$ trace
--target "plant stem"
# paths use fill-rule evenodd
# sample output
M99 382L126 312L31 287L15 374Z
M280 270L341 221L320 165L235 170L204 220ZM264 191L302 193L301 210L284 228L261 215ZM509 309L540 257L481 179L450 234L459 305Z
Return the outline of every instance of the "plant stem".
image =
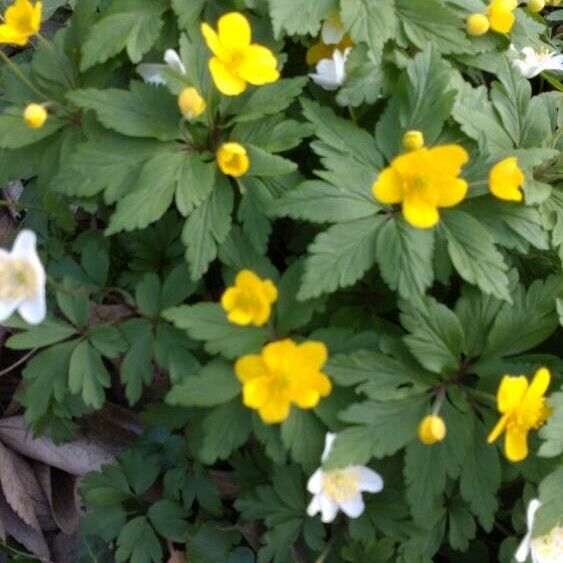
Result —
M21 71L16 64L13 63L10 58L4 52L0 47L0 58L2 58L6 64L10 69L27 87L41 98L45 100L49 101L49 98L38 89Z

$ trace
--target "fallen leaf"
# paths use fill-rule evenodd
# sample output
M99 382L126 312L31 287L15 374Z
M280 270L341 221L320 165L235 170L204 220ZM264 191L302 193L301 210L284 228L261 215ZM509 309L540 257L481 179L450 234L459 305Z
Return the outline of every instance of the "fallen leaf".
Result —
M35 462L34 469L40 485L49 503L52 513L53 518L58 527L63 532L68 535L74 534L78 526L80 515L76 492L76 477L58 469L41 463Z
M0 440L11 449L25 456L62 470L73 475L80 476L99 470L102 465L115 462L115 456L104 448L90 440L78 438L69 443L57 445L49 436L33 437L28 429L22 416L17 416L0 420Z
M2 493L0 493L0 522L2 522L5 532L26 548L28 552L42 559L46 560L50 560L50 552L44 536L42 532L35 529L27 524L13 511Z
M35 511L34 503L29 493L29 490L22 481L22 477L21 466L19 473L16 464L17 456L0 443L0 484L6 500L15 513L28 525L39 531L41 530Z

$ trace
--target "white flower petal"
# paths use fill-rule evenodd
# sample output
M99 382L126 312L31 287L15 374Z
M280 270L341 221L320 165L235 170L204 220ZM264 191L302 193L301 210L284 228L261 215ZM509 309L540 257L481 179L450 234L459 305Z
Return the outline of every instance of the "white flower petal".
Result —
M136 68L137 73L142 77L145 82L156 85L165 85L166 81L163 75L163 71L166 69L166 65L160 64L154 64L142 63L144 64L139 64Z
M535 498L530 501L528 505L527 512L527 525L529 530L532 530L536 512L541 507L541 503L539 499Z
M325 443L323 452L321 457L321 461L326 461L331 451L332 447L337 435L334 433L330 433L330 432L326 434L325 439Z
M335 518L338 512L338 505L331 499L324 495L319 495L319 500L321 512L321 521L325 523L332 522Z
M359 494L349 501L341 502L340 505L341 510L350 518L357 518L364 512L365 506L361 493L357 493Z
M311 517L315 516L317 513L321 511L320 496L321 495L314 495L312 499L307 508L307 514Z
M0 299L0 323L6 321L16 310L20 304L20 300L4 300Z
M44 285L42 285L35 295L21 302L18 308L18 311L22 317L28 324L35 325L40 324L45 319L46 313L46 302Z
M177 72L184 75L186 74L186 69L179 55L176 51L172 49L167 49L164 55L164 60L167 65L172 69Z
M384 485L382 477L376 472L364 466L358 466L359 480L359 490L369 492L376 493L381 491Z
M321 468L319 468L312 474L308 481L307 485L307 489L310 493L315 494L319 493L322 489L323 481L323 472Z
M322 42L326 45L336 45L342 40L345 34L345 30L342 25L340 18L337 12L336 12L327 17L327 18L324 22L321 29L321 34Z
M531 535L528 533L520 544L514 556L516 560L520 563L524 563L527 559L530 552L531 546Z
M36 255L36 236L34 232L30 230L24 229L17 236L14 242L10 253L13 258L19 258L28 259L32 255Z

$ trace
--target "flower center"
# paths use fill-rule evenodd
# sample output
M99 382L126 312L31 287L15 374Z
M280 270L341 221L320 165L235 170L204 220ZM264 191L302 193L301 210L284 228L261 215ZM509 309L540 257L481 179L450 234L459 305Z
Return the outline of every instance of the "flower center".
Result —
M563 527L558 527L553 529L550 533L542 537L536 538L532 541L532 550L536 560L540 563L558 563L563 552Z
M540 428L549 416L549 409L545 406L545 402L544 398L538 398L537 400L523 408L515 410L512 412L507 421L507 429L525 432L533 428Z
M30 297L34 294L37 288L38 282L36 273L32 265L27 260L5 258L0 261L0 299L22 299Z
M230 52L230 65L233 67L237 67L241 65L245 62L246 58L246 53L244 49L238 48L233 48Z
M355 472L348 470L331 470L323 473L323 480L322 489L324 494L338 503L346 502L352 500L358 493L359 479Z

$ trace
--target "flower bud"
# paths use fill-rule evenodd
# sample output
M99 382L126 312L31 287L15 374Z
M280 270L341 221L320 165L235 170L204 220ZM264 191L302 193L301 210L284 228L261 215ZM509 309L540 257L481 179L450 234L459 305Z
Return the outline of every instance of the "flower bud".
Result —
M45 123L47 119L48 115L46 109L42 105L33 103L26 106L23 115L24 120L27 126L32 129L38 129L42 127Z
M528 0L527 2L527 6L530 11L533 12L537 13L541 12L544 8L546 4L545 0Z
M410 151L414 151L419 149L424 146L424 137L422 132L417 130L409 130L404 134L403 139L403 146L405 150Z
M485 34L489 30L490 26L489 20L486 15L477 13L471 15L467 18L466 25L466 29L468 34L472 36L479 36Z
M207 105L205 101L196 89L192 87L186 87L180 94L178 98L178 105L184 118L189 120L197 117L203 113L206 109Z
M425 416L420 423L418 429L418 436L421 442L426 445L431 445L444 440L447 432L445 422L440 416L434 415Z
M238 143L234 142L229 142L223 144L218 150L216 154L217 163L220 169L224 174L236 177L242 176L248 171L250 164L249 158L246 149Z

